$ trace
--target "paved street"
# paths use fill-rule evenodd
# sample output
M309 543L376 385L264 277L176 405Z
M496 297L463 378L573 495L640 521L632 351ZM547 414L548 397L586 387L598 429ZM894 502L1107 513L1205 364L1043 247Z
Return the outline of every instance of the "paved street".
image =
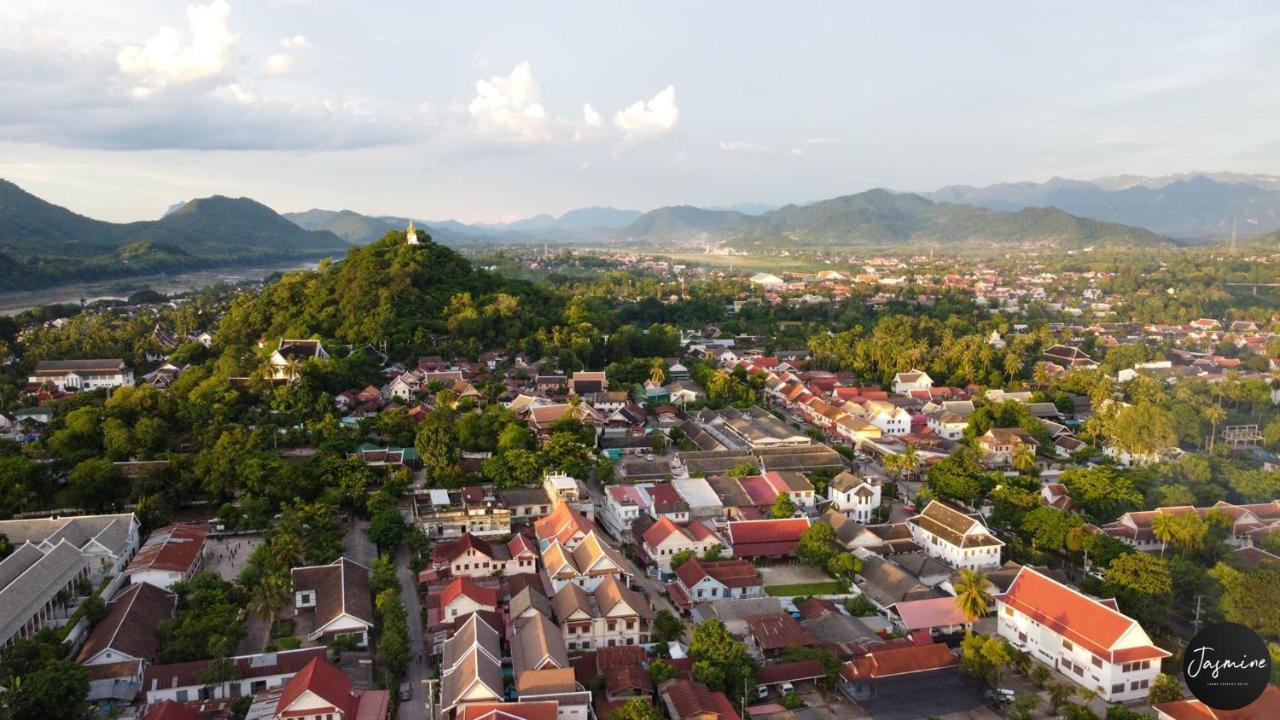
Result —
M406 606L411 644L411 662L408 674L409 685L412 691L412 699L399 705L398 716L399 720L427 720L427 686L425 682L428 676L428 669L426 659L428 654L425 647L422 623L422 616L416 578L409 567L409 549L403 546L395 559L398 575L402 588L402 598ZM399 689L392 688L393 693Z
M356 519L350 523L343 540L344 556L349 559L364 565L370 568L377 554L376 547L367 535L368 521Z

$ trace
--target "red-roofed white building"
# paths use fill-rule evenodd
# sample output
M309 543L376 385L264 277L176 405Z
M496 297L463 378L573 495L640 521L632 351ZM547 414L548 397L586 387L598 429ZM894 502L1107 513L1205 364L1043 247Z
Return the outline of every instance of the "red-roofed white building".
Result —
M727 553L726 544L714 530L703 521L694 521L686 527L682 527L666 517L662 517L642 534L642 548L652 563L664 573L671 573L670 561L672 556L685 550L691 550L699 557L712 547L718 545Z
M747 558L760 557L789 557L794 555L796 543L811 524L807 517L796 518L731 521L727 523L727 530L729 545L735 556Z
M492 587L483 587L470 577L465 575L456 577L448 583L440 593L439 599L440 617L441 621L450 621L474 612L483 611L496 612L499 602L499 591Z
M250 715L256 717L270 717L274 720L298 720L314 718L329 720L380 720L386 717L390 698L387 690L353 690L351 677L322 658L317 658L292 677L281 689L278 695L272 694L261 702L274 703L274 711L267 715L250 711Z
M490 703L471 703L461 706L456 713L456 720L557 720L559 703L553 700L545 701Z
M1123 702L1146 697L1151 683L1160 670L1160 661L1171 654L1156 646L1138 622L1121 613L1111 605L1089 597L1024 566L1004 593L995 596L998 620L998 634L1036 659L1049 665L1076 683L1094 690L1107 702Z
M125 571L131 583L145 582L167 590L176 582L189 579L202 567L204 547L208 530L200 525L178 524L164 527L153 531L139 549Z
M701 602L715 602L721 600L760 597L764 596L762 580L758 571L749 561L738 559L714 561L705 561L695 558L682 564L676 571L676 579L667 586L669 593L676 604L686 610Z

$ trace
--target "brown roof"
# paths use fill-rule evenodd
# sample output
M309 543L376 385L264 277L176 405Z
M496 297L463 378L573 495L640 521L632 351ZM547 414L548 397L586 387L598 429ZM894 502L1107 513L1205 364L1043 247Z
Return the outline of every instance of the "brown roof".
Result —
M160 647L159 624L172 618L176 604L176 597L167 591L148 583L138 583L130 586L109 603L108 615L96 625L77 656L77 662L85 662L104 650L110 649L136 659L152 660Z
M953 545L971 548L998 545L1004 545L1001 541L990 535L982 525L975 519L938 501L931 501L922 513L907 520Z
M204 547L208 529L200 526L185 524L167 526L153 531L142 545L126 570L127 574L148 570L187 572L195 565Z
M710 690L705 684L694 681L676 680L663 691L669 698L679 719L693 717L698 715L719 712L719 706Z
M740 559L734 559L715 561L703 561L697 558L693 558L680 565L676 570L676 574L687 588L691 588L705 577L710 577L729 588L739 588L756 586L762 583L756 567L748 561Z
M640 690L646 693L651 693L654 688L652 680L647 672L638 665L625 665L612 668L605 674L606 680L605 686L608 693L614 693L618 691L631 689Z
M563 636L559 628L544 615L539 613L521 625L512 643L511 649L512 665L517 677L527 671L549 666L564 668L568 667L569 661Z
M291 573L293 591L314 590L316 595L315 620L314 627L318 630L344 613L372 625L374 618L369 582L369 569L343 557L328 565L294 568Z
M818 645L817 640L790 615L785 613L770 614L748 617L746 621L751 635L762 650L772 650L795 646L809 646Z
M520 696L533 695L548 695L573 692L577 689L576 681L573 668L567 665L561 667L551 667L535 670L526 670L517 674L516 679L517 692Z

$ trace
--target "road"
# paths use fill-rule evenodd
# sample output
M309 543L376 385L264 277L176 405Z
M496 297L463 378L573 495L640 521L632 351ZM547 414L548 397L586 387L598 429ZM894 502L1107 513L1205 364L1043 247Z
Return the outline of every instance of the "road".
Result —
M428 675L427 658L429 654L424 642L422 615L416 578L409 567L409 551L407 546L402 546L395 559L397 573L402 589L402 598L406 607L411 645L411 660L407 679L413 694L410 700L400 704L397 717L401 720L428 720L427 695L428 689L426 682Z

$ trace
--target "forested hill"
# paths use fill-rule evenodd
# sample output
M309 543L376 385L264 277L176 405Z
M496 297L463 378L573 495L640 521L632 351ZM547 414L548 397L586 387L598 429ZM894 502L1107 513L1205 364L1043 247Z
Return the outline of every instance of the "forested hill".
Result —
M419 233L421 244L408 245L403 231L389 231L381 240L351 249L341 261L324 263L315 271L288 273L256 295L240 298L224 318L218 334L221 342L249 344L261 337L272 343L282 337L303 338L316 336L340 344L387 344L388 350L403 351L411 347L430 348L441 338L474 345L476 350L495 347L528 332L529 328L550 326L563 311L562 302L527 283L507 279L473 267L463 256Z
M821 247L932 244L959 249L978 249L991 246L1034 245L1066 249L1095 246L1154 247L1172 245L1170 240L1145 229L1080 218L1052 208L1031 208L1012 212L948 203L936 203L918 195L894 193L886 190L874 190L806 205L790 205L754 217L731 211L715 211L684 207L667 207L649 212L618 233L620 240L684 243L719 241L741 248L795 246Z
M0 179L0 290L32 289L68 283L270 261L318 257L342 252L348 245L330 232L313 232L299 227L252 199L216 196L193 200L158 220L116 224L90 218L40 199L12 183Z

